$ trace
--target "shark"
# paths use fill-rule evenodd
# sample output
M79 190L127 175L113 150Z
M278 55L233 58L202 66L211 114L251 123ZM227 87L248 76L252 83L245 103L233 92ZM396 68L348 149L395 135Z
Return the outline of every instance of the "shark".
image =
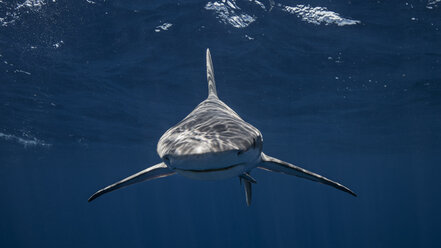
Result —
M279 159L266 155L263 151L263 138L261 132L256 128L242 119L236 112L218 98L210 49L206 49L206 63L208 87L208 97L180 122L166 131L160 139L157 145L157 152L162 161L137 173L108 186L94 193L88 200L89 202L104 194L136 183L178 174L192 179L203 180L218 180L238 177L244 188L246 203L250 207L252 196L252 186L256 181L250 174L251 170L258 169L295 176L328 185L357 197L353 191L339 183L320 175Z

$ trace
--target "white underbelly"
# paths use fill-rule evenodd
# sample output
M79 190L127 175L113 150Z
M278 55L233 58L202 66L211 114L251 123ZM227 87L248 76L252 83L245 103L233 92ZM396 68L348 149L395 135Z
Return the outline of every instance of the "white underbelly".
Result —
M228 167L212 170L190 170L174 169L177 173L189 178L193 179L204 180L218 180L231 178L236 177L240 175L249 170L249 165L243 163L241 164L233 165Z
M238 155L236 151L232 151L219 154L205 154L175 158L172 157L169 161L164 161L169 168L184 176L192 179L207 180L218 180L236 177L255 168L260 160L260 151L251 149L244 154Z

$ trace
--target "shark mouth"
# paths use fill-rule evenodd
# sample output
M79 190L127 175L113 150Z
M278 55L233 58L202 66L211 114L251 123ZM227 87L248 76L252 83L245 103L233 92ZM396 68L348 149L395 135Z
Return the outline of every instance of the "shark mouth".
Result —
M246 163L239 163L237 164L233 164L233 165L221 168L209 169L185 169L187 170L181 169L176 169L179 171L192 172L199 173L216 172L225 171L241 165L243 165Z

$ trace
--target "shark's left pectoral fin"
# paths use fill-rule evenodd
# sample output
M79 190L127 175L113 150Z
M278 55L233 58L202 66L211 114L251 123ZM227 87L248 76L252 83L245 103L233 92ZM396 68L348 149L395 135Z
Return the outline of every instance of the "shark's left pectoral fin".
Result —
M333 187L348 193L354 196L358 196L348 188L338 183L328 179L327 178L294 165L266 155L262 153L262 161L257 168L263 169L269 171L282 173L299 177L307 179L325 184Z
M175 172L171 170L163 163L159 163L146 169L139 172L122 180L106 187L98 191L91 196L88 200L89 202L104 194L129 185L140 182L154 179L169 176L175 174Z

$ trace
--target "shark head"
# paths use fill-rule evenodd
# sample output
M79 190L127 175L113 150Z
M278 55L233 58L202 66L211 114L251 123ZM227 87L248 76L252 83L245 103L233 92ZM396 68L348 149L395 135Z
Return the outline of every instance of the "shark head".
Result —
M262 136L258 129L243 120L232 110L225 104L216 97L209 97L200 104L183 120L175 126L166 131L159 141L157 148L157 152L164 162L170 169L175 170L179 173L186 175L190 172L196 175L190 177L206 179L204 173L217 176L210 176L209 179L223 178L231 173L230 172L244 170L251 164L259 159L263 143Z

